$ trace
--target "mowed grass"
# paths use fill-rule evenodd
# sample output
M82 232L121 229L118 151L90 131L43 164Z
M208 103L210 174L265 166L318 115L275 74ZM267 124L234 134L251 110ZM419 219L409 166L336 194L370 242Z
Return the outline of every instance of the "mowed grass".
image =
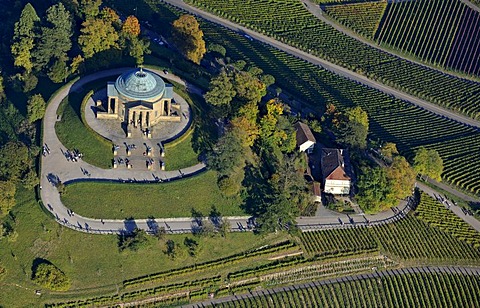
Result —
M117 237L113 235L92 235L71 230L61 226L43 212L35 200L33 193L19 188L17 195L18 203L12 213L15 218L14 228L19 233L16 242L9 242L5 239L0 239L0 264L8 270L0 283L0 307L42 307L45 303L58 302L76 298L86 298L102 294L114 294L124 279L129 279L148 274L186 266L220 258L274 242L285 240L285 235L270 235L262 237L249 232L229 234L226 238L216 237L195 237L190 234L176 235L168 235L165 240L160 241L153 237L148 237L147 247L142 247L136 252L119 252L117 245ZM66 292L50 293L30 281L32 263L35 258L44 258L60 268L72 281L72 289ZM173 261L163 253L166 239L173 239L177 245L177 256ZM190 257L183 243L185 237L195 238L199 245L196 251L196 257ZM34 295L37 289L41 290L42 296ZM166 283L173 283L176 281L166 281Z
M190 134L178 142L173 141L172 145L166 144L165 147L165 166L166 170L176 170L192 166L198 164L198 154L193 150L192 139L192 134L188 132L186 133Z
M55 124L55 130L60 141L67 149L77 149L84 154L83 160L86 162L104 169L112 167L112 163L113 155L111 142L105 139L92 130L85 126L81 119L81 103L85 96L90 90L99 88L106 85L107 79L103 79L84 86L84 91L78 93L74 92L69 94L61 103L57 112L62 117L60 121Z
M216 174L211 170L196 176L171 182L151 184L89 182L80 182L67 185L66 192L61 198L64 205L80 215L100 219L124 219L132 217L138 219L152 217L159 218L182 217L191 217L192 208L207 216L214 205L223 216L229 216L246 215L240 208L241 201L239 197L225 198L221 193L216 183Z

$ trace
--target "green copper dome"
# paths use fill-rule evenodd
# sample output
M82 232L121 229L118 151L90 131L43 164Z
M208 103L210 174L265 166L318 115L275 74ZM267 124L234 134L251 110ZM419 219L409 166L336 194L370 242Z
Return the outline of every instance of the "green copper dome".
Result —
M119 94L130 100L154 101L161 98L165 89L165 84L161 77L155 73L151 71L140 68L137 68L120 75L115 82L115 87Z

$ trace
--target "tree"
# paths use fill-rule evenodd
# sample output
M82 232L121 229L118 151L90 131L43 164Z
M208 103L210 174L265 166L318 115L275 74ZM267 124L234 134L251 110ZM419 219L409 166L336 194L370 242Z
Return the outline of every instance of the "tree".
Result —
M70 66L70 71L73 75L74 74L80 71L80 65L84 62L84 58L80 55L78 55L73 58L71 63Z
M135 58L137 66L143 64L144 60L144 54L150 54L151 52L149 49L150 43L148 40L137 38L139 37L132 37L129 41L128 48L129 46L129 55Z
M69 75L69 73L67 65L65 61L61 60L56 60L51 68L47 74L50 79L55 83L60 83L66 80Z
M119 235L118 238L118 246L120 251L124 251L124 250L128 249L132 251L137 251L138 249L146 244L147 240L146 232L137 228L136 228L130 233L124 233Z
M205 42L203 39L203 31L199 28L199 24L194 16L186 14L181 16L176 20L173 23L172 37L175 44L182 54L188 59L197 64L200 64L200 62L206 52Z
M84 54L85 58L91 58L95 54L99 52L104 51L116 46L119 38L118 34L114 28L111 23L101 19L90 19L82 23L82 29L80 30L81 34L78 39L79 44L81 47Z
M253 102L249 102L240 108L238 112L238 116L231 120L231 124L241 141L243 147L251 147L254 143L260 133L260 128L257 122L258 118L259 110L257 103Z
M15 200L16 186L13 182L9 181L0 181L0 191L2 192L0 195L0 217L2 217L8 214L8 212L12 209L15 204Z
M389 160L391 161L393 159L394 155L398 155L399 153L398 151L395 143L388 142L380 148L380 153Z
M368 133L369 126L368 117L367 113L360 107L356 107L354 108L350 108L345 111L344 114L337 114L338 120L334 120L334 123L338 121L337 130L337 140L342 143L346 145L354 148L358 148L362 149L366 147L366 141Z
M395 204L396 200L393 196L393 189L390 182L388 181L385 168L380 167L372 168L365 167L361 169L361 173L358 178L357 186L359 191L356 197L358 203L363 210L367 213L374 213L392 206Z
M115 10L114 10L109 7L104 7L101 12L100 14L102 19L109 23L110 23L113 25L115 25L119 23L120 19L119 15L117 14Z
M10 180L16 183L29 168L32 162L29 153L28 149L23 143L16 141L10 141L0 148L0 180Z
M176 254L176 246L174 241L170 239L166 241L166 248L164 251L165 254L173 260L175 258Z
M242 146L241 142L238 136L234 133L232 129L228 129L225 134L221 137L213 149L208 155L207 163L210 168L218 171L220 175L225 175L229 176L234 170L243 164L244 160L244 150Z
M31 4L27 3L22 11L19 21L15 23L13 41L11 48L12 55L14 58L14 65L25 69L27 73L30 73L33 67L31 52L35 46L34 42L36 26L40 20L35 10Z
M33 281L38 284L42 286L51 290L60 291L65 291L69 289L71 285L69 278L57 267L50 263L45 262L38 265L35 270L33 274Z
M35 94L28 99L27 106L27 117L29 122L32 123L40 119L42 119L45 113L46 108L46 104L41 94Z
M198 242L193 239L186 237L185 237L184 241L184 245L187 247L189 255L192 257L195 257L196 251L197 246L198 248Z
M391 166L386 169L387 178L390 182L392 188L392 192L395 199L403 199L411 195L413 190L416 178L416 173L405 158L401 156L394 156Z
M220 74L213 78L210 82L209 87L209 91L205 95L205 100L210 104L214 106L224 106L229 105L235 96L236 92L233 85L231 76L229 76L223 69Z
M441 175L443 172L443 161L438 152L434 149L428 150L424 147L420 147L416 152L414 159L414 169L417 173L431 178L438 181L441 181Z
M135 16L131 15L126 18L126 19L122 26L122 33L123 33L129 37L138 37L141 31L140 25L138 20Z
M247 72L240 71L234 74L234 81L233 81L235 88L237 96L239 99L245 102L260 102L262 97L266 95L266 87L264 83L263 83L256 77Z
M227 218L223 217L222 219L221 217L220 225L219 223L218 230L219 232L222 237L226 238L228 233L229 233L231 229L231 225Z
M39 179L37 174L34 169L30 168L28 172L26 172L21 181L24 187L30 190L31 190L36 186L39 184Z
M80 0L80 4L79 8L85 20L96 17L99 13L99 8L102 3L102 0Z
M39 69L43 68L58 60L62 61L66 61L67 57L67 52L72 48L71 36L73 35L72 20L71 14L67 11L62 3L55 4L48 9L46 19L48 25L41 28L41 34L37 48L34 53L35 63Z
M214 52L224 57L226 56L226 48L223 46L218 44L212 43L208 45L208 52Z

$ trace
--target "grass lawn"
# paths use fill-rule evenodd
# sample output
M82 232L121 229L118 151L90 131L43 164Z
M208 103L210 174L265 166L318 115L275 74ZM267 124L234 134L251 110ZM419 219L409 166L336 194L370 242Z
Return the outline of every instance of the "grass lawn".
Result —
M80 93L72 93L65 98L60 105L56 113L62 115L62 119L54 125L58 137L62 144L69 149L75 148L84 154L83 160L93 165L103 168L111 168L113 159L112 144L107 140L85 126L81 119L80 107L83 99L88 92L92 89L97 89L106 85L107 79L103 79L87 84L84 88L85 90Z
M94 218L123 219L131 217L138 219L152 216L157 218L178 217L191 217L191 208L193 208L207 216L213 204L223 216L246 215L240 208L240 201L239 197L229 198L223 197L216 183L216 175L212 170L193 177L168 183L150 184L131 184L96 182L81 182L68 185L65 193L62 197L62 202L69 208L80 215Z
M178 142L178 143L174 141L171 146L168 144L165 145L165 166L166 170L176 170L192 166L198 164L198 154L193 150L192 141L192 134L187 131L188 136Z
M65 228L56 223L41 210L35 200L32 192L19 189L17 196L18 202L12 213L15 218L14 228L19 233L16 242L9 242L5 239L0 239L0 265L6 268L7 272L0 282L0 307L39 307L46 303L63 301L69 298L88 297L101 294L113 294L116 290L116 285L121 286L122 281L151 273L159 272L219 258L285 239L284 235L270 235L266 237L257 236L249 232L229 234L226 239L218 237L210 238L194 237L199 244L195 258L189 256L182 240L189 234L166 236L179 244L177 257L172 261L162 252L165 248L165 241L159 241L153 237L148 237L147 246L141 248L136 252L118 252L116 236L86 234ZM72 282L72 290L65 292L50 293L30 281L32 263L35 258L45 258L65 272ZM42 289L42 297L34 294L37 289ZM173 283L176 281L166 281L166 283Z

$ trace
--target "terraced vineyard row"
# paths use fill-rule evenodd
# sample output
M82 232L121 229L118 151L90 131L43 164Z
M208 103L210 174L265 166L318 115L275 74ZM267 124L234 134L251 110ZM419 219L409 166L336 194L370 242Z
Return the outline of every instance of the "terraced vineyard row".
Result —
M324 110L326 103L331 103L340 108L360 106L368 113L370 121L370 138L396 143L403 155L412 156L412 151L421 146L436 149L440 153L445 165L443 179L448 181L466 190L480 194L480 173L475 170L480 170L480 135L477 130L463 126L453 121L439 117L433 114L399 100L394 99L380 92L357 84L337 76L314 65L293 57L283 52L249 40L222 28L216 27L208 23L202 23L202 28L209 42L220 44L226 47L228 55L232 60L243 60L259 67L275 77L277 85L299 98L304 100L320 113Z
M330 16L340 23L365 36L370 38L374 37L383 15L387 4L386 2L366 2L362 3L351 3L325 6L323 10Z
M388 4L380 26L375 36L375 40L381 44L386 44L413 55L433 64L437 64L470 74L480 76L480 13L472 9L460 0L418 0L412 1L392 2Z
M305 248L306 252L318 256L323 256L341 253L362 252L373 251L378 250L378 245L367 228L353 228L340 231L334 229L309 232L302 232L300 238Z
M252 29L266 34L274 38L357 72L364 74L370 78L432 102L464 113L474 118L480 118L480 103L477 98L480 91L480 83L458 78L427 67L416 64L373 48L341 33L320 21L308 12L299 0L189 0L188 2L222 17L232 20Z
M404 273L397 271L388 276L372 277L363 280L362 277L334 282L328 281L296 287L287 287L285 291L279 289L275 292L259 291L256 296L244 298L230 302L218 303L209 307L227 307L231 308L240 307L393 307L476 307L480 301L478 290L480 286L480 277L476 275L464 275L460 273L438 273L434 272L420 273Z
M415 212L416 217L423 221L444 231L451 234L461 240L465 241L480 250L480 233L478 232L456 215L452 215L452 212L442 204L423 192L421 195L421 200Z

